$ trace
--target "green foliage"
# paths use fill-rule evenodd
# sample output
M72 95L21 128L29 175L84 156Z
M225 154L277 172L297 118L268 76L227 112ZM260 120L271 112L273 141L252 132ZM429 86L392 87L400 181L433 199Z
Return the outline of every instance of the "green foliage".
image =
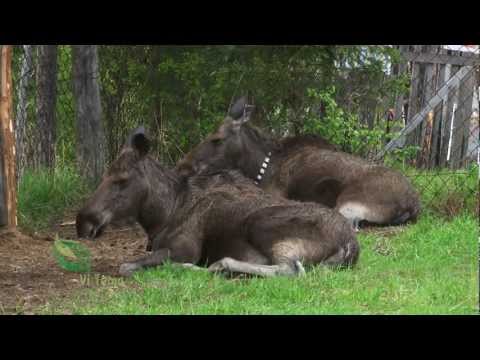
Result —
M385 155L384 162L385 165L394 168L400 169L405 168L406 164L415 159L417 154L421 147L417 146L410 145L402 148L398 148L394 149Z
M389 141L395 134L386 134L381 125L377 125L373 128L369 128L367 124L364 124L359 121L358 115L343 110L337 103L335 99L336 90L334 86L321 91L313 89L307 89L308 96L314 104L321 104L324 108L324 116L320 118L317 111L307 108L306 113L303 119L303 125L302 132L318 134L336 144L340 146L342 150L351 153L361 155L367 155L369 151L379 150L384 145L385 141Z
M252 46L234 45L212 46L162 46L141 45L137 46L99 46L99 74L107 147L107 160L113 160L122 146L124 140L131 129L141 124L145 125L154 139L154 152L164 163L172 164L219 125L233 99L243 94L253 95L256 107L254 123L278 136L308 132L318 133L337 143L346 151L365 156L374 152L395 134L386 134L385 110L393 105L396 97L408 89L408 77L388 76L391 66L399 60L398 50L383 46ZM70 166L75 164L75 104L72 91L72 55L71 46L58 46L57 136L56 147L57 162ZM35 112L35 76L32 77L28 94L28 159L34 158L36 129ZM14 83L18 83L22 49L15 46L14 57Z
M256 107L255 124L279 135L289 132L319 131L314 124L302 125L304 110L318 105L318 98L311 96L311 91L323 94L319 89L331 89L335 83L335 91L328 90L324 96L329 97L336 105L335 109L329 108L332 128L321 127L333 139L341 139L346 146L361 153L368 153L368 146L378 146L384 126L380 116L386 105L377 100L382 97L392 102L396 91L404 85L395 78L385 78L385 59L395 59L396 50L377 46L250 46L226 45L215 46L101 46L99 50L103 105L110 160L116 155L128 131L141 123L147 125L156 141L155 151L164 162L173 163L217 126L224 116L233 98L246 93L254 97ZM377 122L374 127L354 124L357 122L368 123L357 114L367 100L371 102L372 114L368 121ZM347 138L353 134L356 144L347 146ZM344 129L341 122L346 120L348 128Z

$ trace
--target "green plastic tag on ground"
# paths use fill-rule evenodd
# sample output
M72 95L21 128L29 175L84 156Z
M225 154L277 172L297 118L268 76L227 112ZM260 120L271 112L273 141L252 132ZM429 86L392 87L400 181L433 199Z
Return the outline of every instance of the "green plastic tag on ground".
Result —
M90 272L91 268L91 254L87 247L77 241L60 239L57 235L53 245L53 254L59 266L65 270L75 272Z

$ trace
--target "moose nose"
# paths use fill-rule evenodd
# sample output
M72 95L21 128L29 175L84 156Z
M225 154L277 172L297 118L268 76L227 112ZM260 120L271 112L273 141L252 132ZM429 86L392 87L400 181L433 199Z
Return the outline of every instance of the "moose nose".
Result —
M89 238L93 232L94 226L92 222L88 221L88 217L86 215L82 213L78 213L76 219L76 226L77 236L80 238Z
M185 163L181 163L177 168L178 172L181 176L189 176L193 175L196 171L195 166L190 164Z
M105 228L111 221L113 217L112 213L105 211L98 212L87 208L89 210L83 210L78 213L76 219L76 224L77 236L80 238L88 238L92 240L102 235Z
M77 214L76 220L76 224L77 236L80 238L85 238L94 239L98 235L101 225L101 223L97 217L92 214L85 212L81 212Z

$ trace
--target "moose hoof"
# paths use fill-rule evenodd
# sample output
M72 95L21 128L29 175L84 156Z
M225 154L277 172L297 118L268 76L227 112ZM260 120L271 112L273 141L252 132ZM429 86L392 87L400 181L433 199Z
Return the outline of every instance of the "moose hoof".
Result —
M224 258L214 263L208 267L208 271L213 272L228 272L230 269L229 262L230 264L230 259L228 258Z
M131 263L125 263L120 266L119 271L120 275L125 276L123 277L128 277L132 276L135 271L138 270L139 266L137 264Z
M191 269L189 270L201 271L205 270L205 268L197 266L197 265L190 263L183 263L179 265L184 268Z
M360 223L361 219L359 218L355 218L353 219L352 220L352 226L354 230L356 233L360 232Z
M295 266L295 275L299 276L303 276L306 275L306 272L303 266L300 261L296 260L294 264Z

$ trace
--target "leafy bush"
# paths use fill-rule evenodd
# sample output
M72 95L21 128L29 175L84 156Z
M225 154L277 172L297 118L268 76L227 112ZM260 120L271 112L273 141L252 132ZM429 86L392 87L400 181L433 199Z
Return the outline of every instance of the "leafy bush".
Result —
M308 97L312 104L322 104L325 109L325 115L320 118L315 108L311 106L306 108L303 124L302 132L317 134L340 146L343 151L363 156L365 156L383 147L384 143L392 139L397 134L391 133L387 134L381 125L376 125L370 129L367 124L364 124L359 121L358 115L344 110L338 105L335 99L336 90L333 86L324 90L307 89Z

